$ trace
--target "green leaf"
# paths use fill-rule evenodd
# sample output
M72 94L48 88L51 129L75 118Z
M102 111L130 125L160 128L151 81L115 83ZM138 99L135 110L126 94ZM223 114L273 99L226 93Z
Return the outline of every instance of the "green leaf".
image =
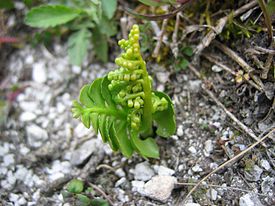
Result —
M270 15L271 15L275 13L275 0L270 0L267 4L266 8L267 6L267 10L269 14Z
M131 133L131 141L133 145L133 147L137 149L141 156L142 155L143 157L158 158L159 158L159 149L155 141L155 139L149 137L144 140L141 140L138 136L137 132L132 130Z
M84 28L74 33L69 37L68 44L68 52L71 65L72 64L80 66L82 63L87 53L88 46L90 41L91 34L88 30Z
M109 206L108 202L106 200L100 199L93 199L91 202L91 206Z
M189 64L189 61L187 59L183 58L180 62L180 63L175 65L175 70L178 71L183 70L187 68Z
M94 105L93 99L90 97L89 92L90 84L86 84L88 85L84 85L80 91L79 99L81 103L87 107L93 107Z
M10 9L14 8L14 4L12 0L1 0L0 3L0 9Z
M76 179L74 179L70 181L67 186L67 190L72 193L80 193L82 192L84 188L84 184L83 181Z
M173 104L170 98L165 94L161 92L155 91L154 90L154 94L160 98L164 98L163 97L168 101L168 109L167 109L163 111L158 111L153 114L153 118L157 125L157 130L156 132L159 136L164 137L169 137L175 133L176 128L176 124L174 110Z
M79 205L82 206L89 206L91 203L91 199L86 196L82 194L77 194L76 196L79 201Z
M106 34L108 36L112 36L116 34L117 32L117 23L115 21L109 20L104 16L102 16L102 18L100 22L100 26L97 28L99 28L101 33L104 34Z
M92 39L93 43L93 47L96 54L97 58L104 62L107 62L108 58L108 49L107 38L105 34L100 33L100 29L99 28L95 28L93 31Z
M155 0L139 0L140 2L146 5L151 6L159 6L163 5L163 3Z
M54 27L58 25L64 24L78 17L81 12L81 10L73 8L68 7L63 5L43 5L43 6L32 8L27 14L25 18L25 23L30 26L34 27L45 28L50 27Z
M193 55L193 49L190 47L187 47L183 48L182 52L186 55L190 57Z
M109 19L110 19L114 16L117 6L117 0L102 0L102 9L105 16Z

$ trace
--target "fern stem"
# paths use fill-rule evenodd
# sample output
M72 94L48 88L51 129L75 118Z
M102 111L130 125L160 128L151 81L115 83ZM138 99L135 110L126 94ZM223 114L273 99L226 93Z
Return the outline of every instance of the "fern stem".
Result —
M143 131L142 136L144 137L148 137L152 135L153 134L152 125L152 110L153 112L152 100L151 81L150 81L148 73L146 69L146 64L143 60L141 67L144 72L144 80L143 85L144 95L144 99L143 118Z
M119 110L114 110L106 108L92 107L94 108L85 108L83 112L84 113L88 112L89 113L94 113L105 114L109 116L114 116L120 119L128 117L126 116L128 115L124 112Z

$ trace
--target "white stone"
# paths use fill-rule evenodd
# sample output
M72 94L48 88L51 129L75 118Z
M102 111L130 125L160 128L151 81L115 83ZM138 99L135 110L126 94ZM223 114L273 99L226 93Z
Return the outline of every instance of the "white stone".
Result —
M258 195L256 195L252 193L249 193L244 195L240 198L239 202L239 206L262 206L261 202L260 201L257 196Z
M205 142L204 146L205 144L204 150L205 148L206 153L210 154L213 150L214 149L213 145L212 140L209 140L205 141Z
M15 202L19 199L19 195L14 193L10 193L9 195L9 199L11 202Z
M7 174L8 170L6 167L0 167L0 176L3 175L5 176Z
M38 109L38 104L37 102L33 102L21 101L19 104L20 108L25 111L34 112Z
M146 184L142 181L133 181L131 182L132 186L132 190L133 192L137 192L143 195L145 194L144 189L144 185Z
M35 118L36 120L36 115L34 113L30 112L25 112L21 113L21 114L19 118L20 121L24 122L33 121Z
M192 171L196 172L200 172L203 171L201 167L199 166L201 165L196 164L196 165L192 167Z
M4 144L2 147L0 144L0 156L5 156L9 151L9 145L8 144Z
M115 173L117 176L121 177L125 177L126 174L125 173L122 168L120 168L116 170Z
M187 203L182 206L202 206L200 204L196 203Z
M191 80L188 82L189 88L190 90L195 93L200 91L201 87L201 85L202 81L200 80Z
M217 72L217 73L222 71L223 70L220 66L214 65L212 67L212 71Z
M17 204L21 205L25 205L27 202L25 198L23 197L21 197L17 202Z
M155 171L158 175L167 176L171 176L175 174L175 171L169 168L162 166L154 165L154 169Z
M16 183L16 179L13 173L11 172L13 171L8 171L7 176L7 180L10 185L14 185Z
M33 64L34 60L33 55L28 55L25 60L26 65L27 64L31 64L29 65Z
M197 152L196 148L193 146L192 146L188 148L188 151L193 154L196 154Z
M181 136L180 137L184 135L183 126L184 125L179 125L179 127L177 129L177 136Z
M60 102L58 102L57 105L57 112L61 114L62 113L64 112L66 108L65 105Z
M144 185L144 188L145 196L149 196L148 197L162 202L166 202L170 196L173 189L177 181L175 177L169 176L154 176L153 178Z
M272 168L271 167L268 161L263 159L263 160L260 161L260 163L261 167L265 169L267 171L268 171Z
M88 158L93 154L95 154L104 153L102 141L98 139L92 139L85 142L76 150L72 152L71 161L72 164L75 165L79 165L83 163Z
M135 167L134 172L134 176L135 180L139 180L146 181L152 178L153 175L154 177L154 173L155 174L153 170L150 166L148 162L144 162L137 164Z
M126 178L124 177L122 177L122 178L118 180L115 184L115 187L119 187L121 185L126 182Z
M25 155L29 153L30 151L30 149L24 146L21 146L20 149L20 154Z
M214 201L218 199L217 198L218 192L214 189L208 189L206 194L207 196L208 197L212 200Z
M24 181L26 176L27 176L28 172L29 172L28 169L27 169L21 165L20 164L20 168L18 165L18 168L15 173L14 176L15 174L16 179L23 181Z
M14 154L6 154L3 158L3 165L8 166L13 165L15 163Z
M72 65L72 72L76 74L80 74L81 72L81 67L79 66L74 65L73 67Z
M27 126L26 129L28 142L32 147L37 148L41 146L42 146L43 142L44 142L48 139L48 135L46 131L40 127L34 124Z
M39 63L34 63L33 65L32 78L35 82L40 83L45 83L47 79L46 69L45 64L44 62L37 62Z
M164 84L165 83L169 80L169 73L165 72L158 72L157 74L156 72L156 77L159 82Z
M82 124L84 123L79 123L74 130L74 132L75 136L79 138L93 134L93 130L88 129Z

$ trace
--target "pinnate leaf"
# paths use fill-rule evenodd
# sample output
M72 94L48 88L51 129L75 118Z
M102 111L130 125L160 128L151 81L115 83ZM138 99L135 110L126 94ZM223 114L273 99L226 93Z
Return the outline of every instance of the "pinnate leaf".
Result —
M54 27L58 25L64 24L78 17L81 12L81 10L69 7L62 5L43 5L43 6L32 8L27 14L25 19L25 23L30 26L34 27L45 28L50 27Z
M109 19L111 19L113 17L117 7L117 0L102 0L102 9L105 16Z

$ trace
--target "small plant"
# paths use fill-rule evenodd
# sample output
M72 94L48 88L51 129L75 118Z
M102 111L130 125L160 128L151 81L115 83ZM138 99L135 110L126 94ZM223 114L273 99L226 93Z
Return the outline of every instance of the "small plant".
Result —
M145 61L143 60L140 52L139 37L140 34L138 25L134 25L130 32L128 40L123 39L118 42L119 46L125 51L114 61L120 68L108 73L105 77L96 79L93 83L84 86L80 92L79 101L74 101L72 110L74 118L80 118L84 125L88 128L92 125L95 131L100 133L104 142L108 142L111 147L114 151L120 150L124 156L129 157L136 151L144 157L159 158L159 150L154 138L153 123L157 126L156 134L167 138L173 134L176 128L174 110L171 100L166 94L156 91L152 91L152 79L148 74Z
M94 50L98 58L103 61L106 62L108 58L108 49L107 38L116 34L116 24L113 20L117 5L117 0L92 0L88 1L72 0L66 4L54 5L52 4L39 6L31 9L27 14L25 18L25 23L30 26L45 29L62 25L70 34L68 41L68 51L70 63L77 65L81 65L85 56L86 56L87 50L90 43L92 41Z
M68 184L66 190L62 191L62 195L64 199L64 201L71 203L74 205L85 206L109 206L108 202L106 200L98 198L94 198L94 194L95 195L92 187L89 187L85 188L84 186L84 182L80 180L76 179L72 179Z

